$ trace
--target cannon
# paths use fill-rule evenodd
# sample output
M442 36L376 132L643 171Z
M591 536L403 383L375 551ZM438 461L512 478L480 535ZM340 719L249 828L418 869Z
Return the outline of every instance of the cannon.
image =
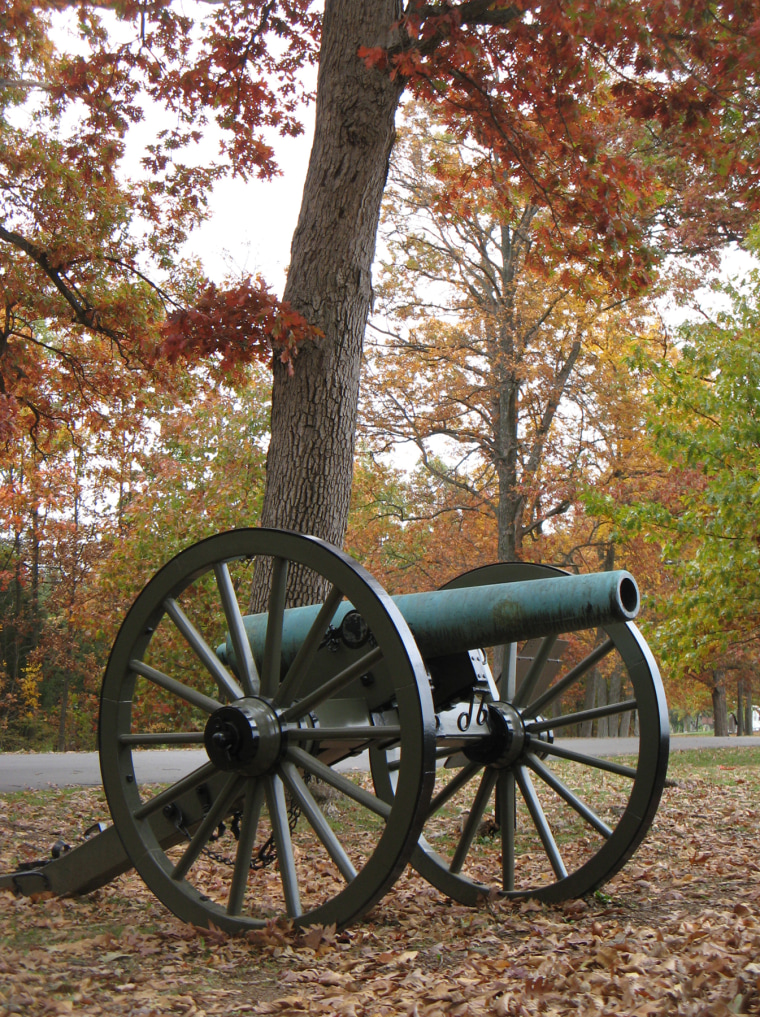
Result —
M442 893L469 905L495 894L557 901L593 892L620 869L648 833L666 778L669 734L666 704L657 665L633 621L640 604L635 580L626 571L574 576L550 566L503 562L466 573L435 592L392 597L349 556L314 537L253 527L217 534L181 552L157 573L135 600L115 640L102 684L99 723L100 770L113 825L57 860L0 878L19 892L84 892L133 866L163 904L185 921L239 933L285 915L299 925L348 925L373 907L409 862ZM184 750L187 773L165 785L150 784L140 773L141 750L160 747ZM637 751L623 760L597 754L581 736L600 727L637 738ZM255 570L266 594L263 610L250 610L247 603ZM322 591L316 604L289 607L315 589ZM596 702L594 692L603 686L614 690L609 702Z

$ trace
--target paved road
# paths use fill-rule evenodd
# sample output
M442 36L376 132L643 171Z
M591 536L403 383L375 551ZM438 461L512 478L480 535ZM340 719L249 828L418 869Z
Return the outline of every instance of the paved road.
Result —
M98 753L84 753L0 754L0 792L10 792L28 789L41 789L58 786L95 786L101 784ZM208 760L204 750L145 750L134 755L140 760L136 765L137 779L161 782L176 780ZM709 735L671 737L671 751L705 748L735 747L760 749L760 736L716 738ZM626 755L636 752L637 739L569 739L564 742L578 750L597 755ZM363 768L362 760L360 756L353 763L354 768Z

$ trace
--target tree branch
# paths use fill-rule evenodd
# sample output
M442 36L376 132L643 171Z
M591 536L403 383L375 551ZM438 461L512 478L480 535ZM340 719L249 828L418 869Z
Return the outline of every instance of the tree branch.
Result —
M0 225L0 238L24 253L37 265L50 280L73 311L77 322L111 339L120 345L125 338L124 334L103 324L96 309L78 297L74 288L66 281L62 268L52 265L47 251L29 241L19 234Z

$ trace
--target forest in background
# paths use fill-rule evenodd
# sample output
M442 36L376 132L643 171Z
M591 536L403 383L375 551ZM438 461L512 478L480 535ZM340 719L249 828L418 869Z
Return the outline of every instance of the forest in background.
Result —
M550 562L576 572L627 566L645 593L642 626L661 664L674 723L710 713L720 734L732 714L739 731L751 730L751 703L758 698L758 392L760 388L760 281L753 271L709 289L726 243L755 251L751 216L739 205L737 189L715 190L690 149L648 147L651 128L622 121L611 97L584 126L618 151L599 172L619 176L636 214L625 220L618 192L600 185L589 149L581 158L597 189L585 213L607 224L604 242L589 239L567 187L564 203L545 203L484 139L481 145L422 102L406 104L386 195L374 284L374 311L365 346L361 407L347 548L393 593L434 587L461 571L498 559ZM67 148L45 132L46 103L33 104L34 132L21 125L30 100L23 79L3 77L3 195L14 218L27 201L55 242L56 259L27 243L24 259L4 259L3 389L0 393L0 748L93 748L100 678L114 635L133 598L156 569L186 544L226 528L259 523L269 432L272 345L289 370L309 329L301 317L248 280L209 283L198 266L173 261L180 237L202 218L195 191L219 178L168 160L160 144L146 150L156 181L153 191L119 180L119 152L100 150L93 132ZM745 125L724 117L712 162L746 178L754 156ZM151 225L146 247L163 271L161 287L134 271L143 241L133 239L135 208ZM668 302L682 310L688 323L674 328L657 310ZM84 268L84 238L95 249L118 252ZM268 154L254 148L241 154L266 173ZM48 54L39 39L28 60L44 65ZM0 239L19 249L20 235L4 225ZM658 255L635 240L634 219ZM635 177L629 156L644 153Z
M724 308L672 331L642 307L620 306L588 320L573 307L525 359L519 405L519 558L582 572L622 566L634 572L643 594L642 628L662 668L674 728L711 715L719 732L732 714L741 731L751 732L750 703L757 700L758 520L760 446L756 405L760 391L760 280L752 272L739 282L719 286ZM0 501L2 524L0 575L2 664L0 744L1 750L93 748L100 678L116 631L134 597L157 569L187 544L224 529L258 523L268 436L268 371L260 365L232 375L184 367L146 379L125 370L115 402L85 400L54 428L16 434L4 447ZM483 377L487 357L462 339L478 335L473 321L430 320L409 328L407 319L382 316L369 347L347 549L394 594L436 587L460 572L498 559L499 485L482 419L493 395ZM564 342L581 343L578 370L569 374L537 457L534 449ZM50 398L66 388L50 364ZM418 458L393 454L411 442ZM529 297L537 288L528 272L523 281ZM87 356L110 356L93 344Z

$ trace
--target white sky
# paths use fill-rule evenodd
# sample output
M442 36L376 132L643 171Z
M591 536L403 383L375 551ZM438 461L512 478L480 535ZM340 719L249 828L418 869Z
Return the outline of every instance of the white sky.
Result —
M273 131L267 139L272 146L282 175L272 181L229 179L222 182L215 188L209 202L210 216L206 223L194 232L183 252L186 257L199 257L209 277L219 283L226 277L260 273L276 294L281 295L290 254L290 246L299 211L313 133L313 105L301 108L300 114L305 127L304 134L297 138L281 137ZM122 170L126 175L142 173L139 163L147 143L154 141L160 126L171 126L171 115L156 107L151 109L144 119L130 127ZM75 14L64 11L54 17L54 38L63 51L85 53L76 30L70 26ZM101 15L114 33L129 43L137 29L133 23L122 24L102 10ZM200 159L216 156L217 133L213 125L207 125ZM304 74L304 93L315 88L315 69L305 69ZM192 161L192 152L182 151L182 161ZM26 113L22 107L18 115L23 118ZM32 93L29 105L36 99Z
M252 274L260 273L278 295L282 294L290 253L290 245L297 221L312 139L312 127L309 123L305 133L298 138L278 138L272 143L283 175L270 181L230 179L218 184L209 201L211 214L209 220L193 233L185 249L187 255L200 257L209 276L218 282L227 275Z

